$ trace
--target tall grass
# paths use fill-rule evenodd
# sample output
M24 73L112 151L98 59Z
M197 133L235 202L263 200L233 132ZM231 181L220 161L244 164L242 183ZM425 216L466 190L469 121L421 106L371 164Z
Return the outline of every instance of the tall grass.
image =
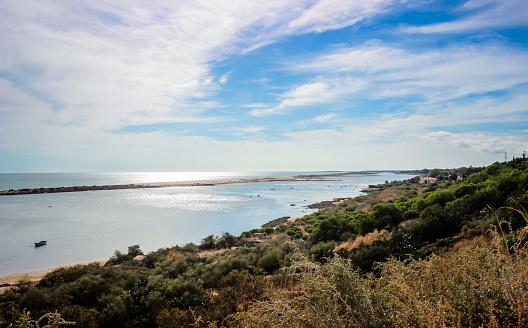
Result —
M509 198L509 201L514 202L515 207L509 206L505 206L501 208L503 208L515 211L515 212L519 213L524 220L526 225L519 233L517 239L516 247L518 248L527 247L528 245L528 213L526 209L518 202L514 199Z
M363 275L355 271L348 260L336 258L323 265L312 263L301 254L288 270L289 276L304 285L304 294L293 298L277 290L268 302L254 302L246 312L238 313L231 318L231 325L243 327L528 327L528 253L526 247L506 248L502 242L503 234L493 229L490 241L486 242L481 238L470 241L468 245L441 257L433 255L423 260L410 259L403 261L392 259L380 265L381 276ZM526 234L526 227L519 235L509 236L520 241Z
M359 248L362 244L369 245L376 241L384 240L388 240L392 237L392 233L387 230L383 229L379 232L376 228L372 233L368 233L364 236L360 236L356 237L353 241L347 241L337 246L334 250L334 252L339 252L342 248L349 252L354 249Z

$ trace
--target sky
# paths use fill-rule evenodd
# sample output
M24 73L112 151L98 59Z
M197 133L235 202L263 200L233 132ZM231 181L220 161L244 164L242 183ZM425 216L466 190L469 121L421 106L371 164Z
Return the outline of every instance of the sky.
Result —
M100 0L0 0L0 172L220 171L389 170L483 166L528 152L528 0L473 0L465 1L407 0L182 0L176 1Z

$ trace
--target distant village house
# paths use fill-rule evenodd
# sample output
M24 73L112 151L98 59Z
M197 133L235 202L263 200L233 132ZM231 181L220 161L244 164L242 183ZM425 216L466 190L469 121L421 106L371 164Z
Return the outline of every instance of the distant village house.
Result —
M421 177L420 183L427 184L433 183L437 182L438 179L437 178L429 177L423 177L422 179Z

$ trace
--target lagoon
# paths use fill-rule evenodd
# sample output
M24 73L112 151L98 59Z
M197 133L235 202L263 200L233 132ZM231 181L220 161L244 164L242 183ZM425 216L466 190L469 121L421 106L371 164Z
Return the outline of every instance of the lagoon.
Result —
M128 245L139 244L145 253L164 247L192 242L199 243L202 238L210 234L217 235L227 232L237 235L246 230L258 227L271 220L283 216L299 216L314 212L307 205L320 201L343 197L353 197L361 194L360 190L369 185L388 181L408 179L413 176L396 174L389 172L372 172L329 177L327 181L266 182L210 186L188 186L145 189L104 190L64 193L0 196L0 275L41 270L71 264L108 259L117 249L125 253ZM284 176L296 174L314 174L314 172L295 172L175 173L171 176L139 172L140 173L95 174L67 173L18 175L17 179L5 178L6 174L0 174L0 189L11 189L104 184L139 183L223 179L230 178ZM48 245L37 248L33 247L33 242L47 239Z

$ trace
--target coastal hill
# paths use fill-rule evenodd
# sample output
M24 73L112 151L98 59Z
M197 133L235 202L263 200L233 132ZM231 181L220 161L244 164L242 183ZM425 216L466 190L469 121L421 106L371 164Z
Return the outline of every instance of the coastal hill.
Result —
M104 265L97 263L58 269L48 273L37 283L20 281L0 295L0 327L27 327L48 324L57 328L75 322L75 327L321 327L329 323L337 327L525 327L528 323L528 206L528 161L524 158L479 168L435 169L427 173L431 179L416 178L370 186L374 191L358 197L329 200L318 205L318 212L298 218L283 217L236 236L226 233L221 236L205 236L200 243L168 247L146 254L134 247L125 252L117 250Z

